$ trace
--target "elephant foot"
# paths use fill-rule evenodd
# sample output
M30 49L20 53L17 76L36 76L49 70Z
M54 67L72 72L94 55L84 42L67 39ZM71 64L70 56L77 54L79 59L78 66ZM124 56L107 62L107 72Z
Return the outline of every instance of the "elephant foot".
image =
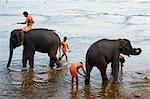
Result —
M33 71L33 69L35 68L31 67L30 66L29 71Z
M27 68L26 67L22 67L22 71L27 71Z
M61 57L59 57L59 62L61 59Z
M57 68L59 68L63 66L63 65L62 61L59 61L57 65Z
M121 74L123 74L123 71L121 71Z
M91 82L90 81L89 79L85 79L85 85L87 85Z
M55 69L53 67L49 67L53 70Z
M102 84L108 84L109 80L107 79L106 79L102 81Z
M88 85L90 83L86 81L85 80L85 85Z
M61 64L56 67L58 68L62 67L62 64Z
M55 67L55 65L53 64L49 64L50 69L51 68Z
M30 66L30 69L33 69L34 67L35 66Z
M113 84L119 84L119 83L118 79L117 81L113 81Z

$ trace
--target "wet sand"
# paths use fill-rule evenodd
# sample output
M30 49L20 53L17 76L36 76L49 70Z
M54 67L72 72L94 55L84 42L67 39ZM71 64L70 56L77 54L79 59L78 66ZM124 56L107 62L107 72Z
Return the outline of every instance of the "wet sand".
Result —
M150 95L150 76L149 74L150 70L143 71L139 71L134 73L132 73L132 80L128 81L123 81L123 77L121 77L125 74L121 74L120 78L120 82L119 84L115 84L111 83L111 79L108 84L101 84L101 81L95 82L92 80L90 84L91 85L84 85L83 77L79 77L79 89L77 90L74 81L74 86L72 90L71 85L71 78L69 74L68 66L65 66L58 70L55 69L53 70L46 66L41 65L32 70L28 69L27 71L21 71L21 69L16 70L16 69L17 68L12 66L10 70L4 69L1 71L1 75L0 77L1 81L0 86L0 98L21 99L19 98L32 99L47 99L51 98L60 99L69 99L67 98L74 99L83 99L81 98L90 99L95 99L99 98L104 99L128 99L126 98L133 99L139 98L142 99L149 99ZM111 78L111 76L108 77Z

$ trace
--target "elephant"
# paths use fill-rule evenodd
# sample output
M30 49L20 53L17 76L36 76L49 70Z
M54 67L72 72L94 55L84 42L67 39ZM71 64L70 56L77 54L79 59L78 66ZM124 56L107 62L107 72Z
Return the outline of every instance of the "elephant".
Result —
M133 55L139 55L142 51L142 49L140 48L133 48L129 40L127 39L118 39L114 40L106 39L102 39L92 44L87 51L86 56L86 60L85 65L86 71L85 84L89 84L90 78L90 73L93 67L96 66L99 70L101 74L102 78L102 83L108 82L108 79L106 73L107 66L110 62L111 64L113 80L113 83L118 83L119 66L119 57L121 53L128 56Z
M57 58L56 56L58 48L61 55L60 48L60 41L61 43L59 36L54 32L56 31L42 28L36 28L38 29L33 29L29 31L26 34L25 32L23 45L24 49L23 47L23 53L22 60L23 68L26 68L27 61L29 61L30 68L33 68L34 66L34 57L35 51L41 52L44 53L48 53L48 55L50 58L50 63L49 65L52 69L55 65L56 62L57 67L61 67L61 63L60 62ZM7 65L7 68L9 68L12 58L13 54L13 50L17 47L19 47L21 45L20 34L21 36L20 29L16 29L11 32L9 48L10 53L9 58Z

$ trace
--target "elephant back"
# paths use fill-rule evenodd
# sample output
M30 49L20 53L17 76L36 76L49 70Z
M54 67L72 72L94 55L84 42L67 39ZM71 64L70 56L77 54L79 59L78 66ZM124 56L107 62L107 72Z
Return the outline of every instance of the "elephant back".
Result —
M60 39L56 32L55 31L47 29L43 29L39 28L41 29L33 29L31 30L27 33L25 33L25 45L31 44L32 42L32 47L34 46L37 51L46 52L53 48L55 49L59 47L60 45Z

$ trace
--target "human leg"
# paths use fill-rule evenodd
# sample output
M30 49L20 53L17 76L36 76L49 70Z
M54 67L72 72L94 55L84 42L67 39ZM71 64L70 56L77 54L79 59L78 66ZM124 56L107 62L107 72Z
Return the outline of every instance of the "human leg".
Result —
M76 76L76 89L78 89L78 76Z
M21 35L20 33L20 39L22 45L24 41L24 32L22 28L20 31Z
M58 59L61 60L63 58L64 54Z
M30 26L28 26L26 27L22 29L21 29L20 33L21 31L21 37L20 35L21 40L21 44L23 44L24 40L24 33L27 32L33 28Z
M68 63L68 59L67 55L65 55L66 59L66 63Z
M73 85L74 77L72 77L71 84L71 85L73 89Z

